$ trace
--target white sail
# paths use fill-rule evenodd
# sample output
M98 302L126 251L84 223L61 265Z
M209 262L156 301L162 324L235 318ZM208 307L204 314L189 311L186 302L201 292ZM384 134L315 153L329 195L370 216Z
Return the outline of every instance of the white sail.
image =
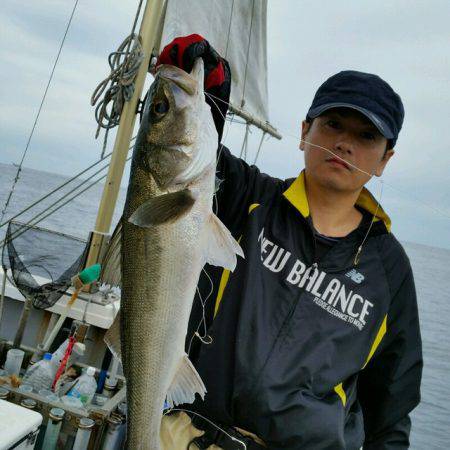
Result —
M193 1L179 0L168 0L162 34L160 50L172 40L177 37L195 33L202 35L230 64L232 75L232 82L230 103L236 107L244 110L263 123L268 120L267 65L266 40L266 22L267 0L197 0Z

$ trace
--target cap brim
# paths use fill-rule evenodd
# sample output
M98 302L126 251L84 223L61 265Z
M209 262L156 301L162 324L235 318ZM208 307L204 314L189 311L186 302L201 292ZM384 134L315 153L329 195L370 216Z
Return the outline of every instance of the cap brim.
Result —
M308 111L308 116L312 118L316 118L325 111L329 109L335 108L344 107L356 110L361 113L369 119L386 139L394 139L394 134L387 124L376 115L370 111L366 109L359 106L347 103L329 103L327 104L321 105Z

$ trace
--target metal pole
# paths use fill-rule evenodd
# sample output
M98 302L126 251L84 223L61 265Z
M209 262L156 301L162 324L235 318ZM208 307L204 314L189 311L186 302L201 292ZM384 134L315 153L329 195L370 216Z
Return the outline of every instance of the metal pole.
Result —
M7 276L6 274L6 270L3 269L2 286L1 294L0 299L0 330L2 321L4 304L4 300L6 285Z
M31 308L32 304L32 298L27 295L25 298L25 300L20 319L19 324L13 343L13 348L20 348L26 326Z
M142 39L142 46L144 57L136 77L134 94L130 101L124 104L116 137L108 173L100 205L87 259L85 266L89 266L97 262L104 238L109 232L120 186L135 120L137 103L141 95L152 51L155 44L159 39L157 35L161 28L159 25L166 0L148 0L145 9L139 33Z
M236 106L229 102L229 111L239 116L245 120L249 124L254 125L277 139L282 140L282 135L278 132L276 128L274 127L268 122L263 121L255 117L251 114L243 109Z

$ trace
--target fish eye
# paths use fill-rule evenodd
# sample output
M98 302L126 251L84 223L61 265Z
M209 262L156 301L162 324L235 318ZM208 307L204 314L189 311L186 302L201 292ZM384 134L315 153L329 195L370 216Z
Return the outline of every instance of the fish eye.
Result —
M167 113L169 108L169 106L167 100L160 100L153 104L153 111L157 114L161 115Z

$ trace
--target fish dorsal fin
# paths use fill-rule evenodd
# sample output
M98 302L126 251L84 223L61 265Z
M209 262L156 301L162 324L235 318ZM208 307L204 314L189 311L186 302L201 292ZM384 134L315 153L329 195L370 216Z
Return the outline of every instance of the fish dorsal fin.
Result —
M236 254L244 258L243 250L225 226L215 214L211 214L207 228L206 262L213 265L223 267L231 271L235 269L237 262Z
M118 359L121 360L121 344L120 321L120 310L116 315L116 316L112 324L105 334L104 341L113 355Z
M184 354L181 359L173 380L168 390L166 400L169 407L172 408L176 405L187 403L193 403L195 400L195 394L199 394L203 400L206 390L203 381L186 354Z
M134 213L133 213L128 221L137 226L146 228L163 224L173 222L189 212L195 202L195 198L192 192L188 189L184 189L176 192L161 195L152 198L140 205Z
M100 282L114 286L121 286L121 248L122 226L122 219L120 219L110 239L107 249L101 261L102 270L99 279Z

